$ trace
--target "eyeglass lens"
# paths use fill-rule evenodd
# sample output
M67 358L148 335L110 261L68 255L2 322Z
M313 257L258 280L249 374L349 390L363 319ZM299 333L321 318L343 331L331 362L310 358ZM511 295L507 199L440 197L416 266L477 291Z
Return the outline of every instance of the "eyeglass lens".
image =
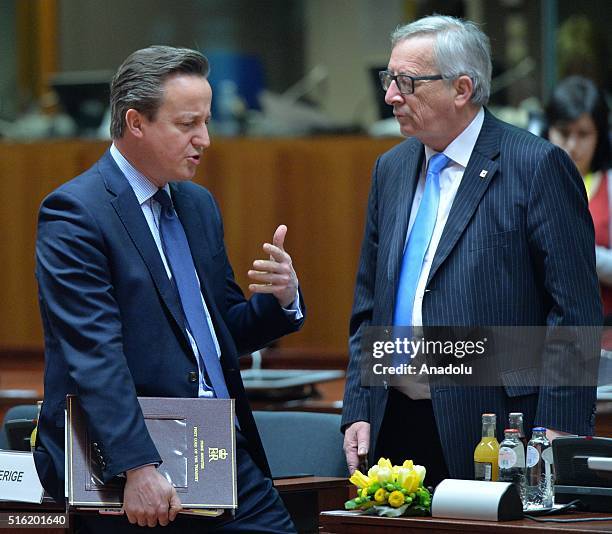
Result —
M404 94L411 94L413 91L413 86L412 81L410 77L406 75L393 75L386 71L381 71L380 76L381 84L384 91L387 91L391 84L391 82L395 80L396 83L400 92Z

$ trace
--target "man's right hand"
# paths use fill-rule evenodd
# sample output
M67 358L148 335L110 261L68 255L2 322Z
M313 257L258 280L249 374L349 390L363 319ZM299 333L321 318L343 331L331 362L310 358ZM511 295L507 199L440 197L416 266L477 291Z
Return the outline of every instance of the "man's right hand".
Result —
M370 423L362 421L357 421L346 428L344 436L344 444L343 446L350 475L361 465L367 461L367 455L369 450L370 436Z
M158 525L165 526L175 519L177 514L182 508L180 500L174 487L161 475L157 471L156 467L151 464L126 471L127 481L124 490L124 499L123 506L130 523L137 524L142 527L146 526L153 527Z

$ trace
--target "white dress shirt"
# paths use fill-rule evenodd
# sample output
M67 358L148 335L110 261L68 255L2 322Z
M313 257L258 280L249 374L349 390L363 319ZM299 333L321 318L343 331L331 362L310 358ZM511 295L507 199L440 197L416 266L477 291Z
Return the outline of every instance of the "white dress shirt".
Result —
M412 313L412 325L416 327L422 326L422 304L430 269L455 197L483 124L485 111L481 108L473 120L446 148L443 152L451 161L441 172L439 177L440 191L440 196L436 221L430 242L424 258L416 289ZM405 244L406 245L422 199L425 186L426 170L430 159L436 152L429 147L425 145L425 160L416 189L412 204ZM403 377L404 384L397 389L414 399L431 398L427 376L421 376L417 374Z

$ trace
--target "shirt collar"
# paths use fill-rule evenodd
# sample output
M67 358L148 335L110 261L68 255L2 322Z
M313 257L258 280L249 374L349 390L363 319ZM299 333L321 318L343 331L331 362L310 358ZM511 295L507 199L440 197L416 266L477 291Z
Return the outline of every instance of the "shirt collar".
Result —
M484 109L481 107L477 114L467 127L447 146L443 153L454 162L466 168L483 125L484 119ZM428 164L430 158L437 152L425 145L426 164Z
M133 190L140 205L146 202L158 191L158 187L155 185L130 163L113 143L110 148L110 154L128 181ZM170 195L169 187L167 183L163 189Z

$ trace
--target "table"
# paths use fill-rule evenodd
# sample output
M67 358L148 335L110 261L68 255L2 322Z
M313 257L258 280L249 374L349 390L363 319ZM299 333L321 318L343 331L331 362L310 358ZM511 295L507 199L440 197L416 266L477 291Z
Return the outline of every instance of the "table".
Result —
M472 534L550 534L554 532L573 533L612 533L612 521L607 521L583 523L542 523L527 519L505 522L477 521L457 519L431 518L388 518L358 515L355 512L337 511L322 512L319 519L320 529L320 534L373 534L382 533L389 534L400 533L404 534L409 533L447 534L455 532L468 532ZM592 513L592 514L577 513L554 517L562 518L601 517L610 517L611 514Z

